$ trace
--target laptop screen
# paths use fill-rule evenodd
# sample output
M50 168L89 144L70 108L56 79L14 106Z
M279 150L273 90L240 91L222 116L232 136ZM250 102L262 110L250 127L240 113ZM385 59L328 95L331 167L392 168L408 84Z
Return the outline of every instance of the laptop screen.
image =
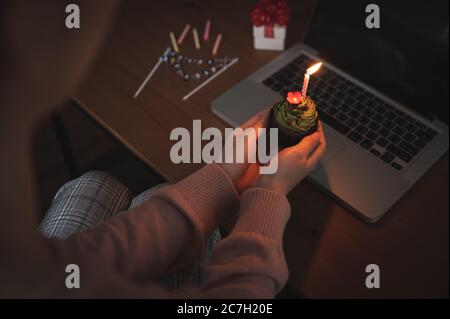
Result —
M448 22L449 0L422 0L410 1L402 0L379 1L347 0L343 1L329 0L318 0L307 34L306 43L320 52L321 57L401 103L425 115L432 114L448 124L449 92L449 47L448 38L449 26ZM366 28L366 18L371 13L366 13L366 6L372 2L380 7L380 28Z

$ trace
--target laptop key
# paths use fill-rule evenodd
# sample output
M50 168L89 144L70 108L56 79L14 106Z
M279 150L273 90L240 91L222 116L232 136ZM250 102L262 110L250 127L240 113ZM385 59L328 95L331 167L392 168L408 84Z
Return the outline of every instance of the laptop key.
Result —
M359 143L363 138L364 137L360 134L354 131L353 131L348 135L347 135L349 139L356 143Z
M351 130L348 126L337 120L331 116L324 112L323 111L320 115L320 120L322 121L340 133L344 135L345 135Z
M351 118L347 120L346 125L350 127L354 127L359 123L354 119Z
M270 87L274 82L274 81L273 79L269 77L268 79L267 77L267 79L263 81L263 84Z
M389 164L390 163L395 159L395 156L389 152L385 152L380 158L385 162Z
M392 129L394 126L394 122L390 120L385 120L383 124L384 127L388 129Z
M345 93L341 92L343 91L339 91L335 94L335 98L336 97L340 99L344 98L345 97Z
M360 146L361 146L365 149L369 149L373 146L373 142L367 139L363 140L360 144Z
M384 119L384 117L378 114L377 114L373 116L373 120L378 123L381 123Z
M399 164L396 162L392 162L391 165L394 169L399 170L399 171L403 169L403 167Z
M396 126L393 130L393 132L397 134L398 135L402 135L405 131L405 129L404 128L400 126Z
M348 97L345 97L344 102L345 103L348 105L353 105L355 102L354 98L350 96L346 96Z
M361 115L360 114L358 111L354 110L353 110L349 112L348 115L353 118L357 118Z
M372 109L368 108L364 110L363 114L367 116L368 117L370 117L375 114L375 111Z
M369 118L365 116L362 116L358 119L360 123L364 124L368 124L370 120Z
M349 106L345 104L342 105L338 104L334 104L336 105L340 105L340 107L341 111L346 112L346 113L350 111L350 106Z
M341 113L338 114L336 118L340 121L343 122L345 122L348 118L349 117L345 114L341 112Z
M378 134L384 137L386 137L390 135L390 131L383 127L384 128L381 128L378 132Z
M332 97L331 96L328 92L324 90L323 97L325 100L331 100Z
M296 74L292 72L288 69L283 69L278 72L282 77L283 77L287 79L291 79L295 77L296 75Z
M427 134L434 137L436 134L437 136L437 132L434 130L430 128L427 128L426 131Z
M416 126L414 124L410 123L408 123L405 127L406 130L412 133L413 132L416 130Z
M405 141L403 141L397 145L399 146L399 147L406 151L413 156L418 154L419 152L419 150L415 147L409 143Z
M390 120L394 120L397 116L395 112L388 112L385 116L386 118Z
M371 122L369 125L369 128L375 131L377 131L380 127L380 125L379 124L375 122Z
M359 102L355 102L357 103L353 104L353 108L358 111L360 111L360 112L364 110L365 108L364 104L363 104Z
M366 138L372 141L375 141L377 139L378 135L379 134L374 133L376 132L370 131L366 134Z
M382 105L378 105L380 106L377 106L375 110L376 110L376 112L380 114L384 114L386 112L386 108Z
M353 88L349 89L348 93L350 96L354 96L358 93L357 89Z
M390 135L388 139L390 139L388 140L395 144L399 143L401 141L401 137L393 133L393 134Z
M283 85L284 86L290 87L292 85L291 81L287 79L282 76L277 74L277 76L275 77L277 81Z
M368 130L368 128L362 125L361 125L357 127L355 131L359 133L360 134L365 134Z
M414 142L414 146L415 146L420 149L424 148L425 147L427 143L422 140L418 139Z
M336 115L339 111L337 108L333 107L331 107L328 111L328 113L332 115Z
M422 130L420 130L415 133L416 137L420 138L427 142L430 142L433 138L433 136L427 134L426 131Z
M279 90L283 88L283 86L277 82L273 82L275 83L271 85L271 87L274 91L278 92Z
M381 155L381 152L380 152L374 148L371 148L369 152L375 156L378 157Z
M381 137L376 140L376 144L380 145L381 147L385 147L389 142L388 140L382 137Z
M330 108L330 104L326 101L323 101L319 104L318 105L319 109L321 109L325 110L329 108Z
M407 162L411 161L412 157L412 156L402 149L396 145L392 144L390 144L386 149L393 154L405 162Z
M407 122L405 118L401 117L400 117L396 119L395 122L398 126L403 127Z
M403 138L407 141L411 143L417 138L413 135L414 134L408 133L404 135Z
M356 100L360 102L365 102L367 100L367 96L363 93L365 92L362 92L356 96Z

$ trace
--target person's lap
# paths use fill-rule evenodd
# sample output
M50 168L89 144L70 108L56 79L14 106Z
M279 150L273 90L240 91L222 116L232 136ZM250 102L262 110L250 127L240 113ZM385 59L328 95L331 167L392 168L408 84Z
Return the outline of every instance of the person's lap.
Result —
M65 184L56 194L50 208L44 217L39 227L40 232L47 237L65 239L73 234L90 228L119 214L125 213L130 209L138 206L145 201L151 198L155 191L166 184L161 184L149 189L134 198L131 193L125 186L112 176L104 172L94 171L85 174L80 177ZM161 279L165 286L172 290L179 290L186 284L197 284L201 282L201 275L199 266L194 265L187 269L166 275ZM207 241L205 255L201 263L206 263L210 253L216 243L220 238L220 232L216 229Z

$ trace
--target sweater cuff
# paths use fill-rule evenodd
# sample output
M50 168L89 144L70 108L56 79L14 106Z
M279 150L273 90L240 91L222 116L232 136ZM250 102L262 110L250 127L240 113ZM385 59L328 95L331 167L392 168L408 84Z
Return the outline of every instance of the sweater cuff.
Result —
M233 232L249 232L258 233L264 236L275 239L282 239L284 229L290 216L290 205L286 197L276 192L260 188L252 188L244 192L241 197L241 202L240 217L234 228Z
M174 186L183 196L186 201L190 206L196 216L200 221L202 225L202 230L204 234L208 234L216 227L217 227L232 214L236 214L239 203L239 196L231 180L222 168L215 164L209 164L204 167L185 179L174 185Z

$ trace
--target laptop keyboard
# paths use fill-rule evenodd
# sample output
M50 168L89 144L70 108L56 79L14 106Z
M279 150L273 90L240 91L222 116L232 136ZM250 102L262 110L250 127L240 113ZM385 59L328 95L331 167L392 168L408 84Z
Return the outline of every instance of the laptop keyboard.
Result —
M320 120L330 126L350 140L397 171L401 171L416 156L426 147L437 134L437 132L398 109L332 70L324 68L309 83L308 93L315 101L319 110ZM304 71L315 61L302 53L299 57L263 81L263 84L284 96L290 91L300 91L299 83L303 82Z

